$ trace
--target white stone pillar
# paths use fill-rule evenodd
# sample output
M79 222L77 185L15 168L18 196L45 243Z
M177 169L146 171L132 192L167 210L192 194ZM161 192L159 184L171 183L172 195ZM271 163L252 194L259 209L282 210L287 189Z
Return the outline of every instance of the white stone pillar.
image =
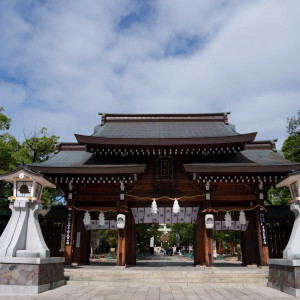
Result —
M300 207L298 203L295 203L291 204L290 209L294 212L295 216L295 219L291 235L288 243L284 251L283 252L283 259L300 259L300 238L299 240L300 232L300 219L299 221L300 216L299 211L300 213Z
M12 215L0 239L0 257L14 257L18 256L25 257L38 257L43 258L50 257L50 252L44 240L39 223L38 216L42 209L42 205L36 202L22 201L15 200L13 204L9 204L12 211Z

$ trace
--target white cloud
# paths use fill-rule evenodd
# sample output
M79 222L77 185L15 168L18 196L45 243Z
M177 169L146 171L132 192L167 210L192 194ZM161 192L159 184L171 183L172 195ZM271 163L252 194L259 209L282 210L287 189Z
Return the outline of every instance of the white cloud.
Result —
M141 3L137 1L59 1L31 2L29 7L18 1L0 3L0 43L2 47L0 54L0 103L12 119L14 133L21 136L24 128L30 126L37 128L44 126L51 128L66 141L74 140L73 133L92 134L93 126L101 120L97 112L155 113L160 112L198 112L233 111L229 121L236 124L238 132L259 131L258 138L269 139L280 137L280 146L286 134L286 118L295 115L299 108L300 80L300 69L298 65L300 49L300 2L295 0L281 1L277 0L259 1L189 1L189 5L184 1L153 1ZM20 118L26 111L31 115L30 121ZM127 23L126 29L120 26L125 19ZM178 51L181 55L173 56ZM194 44L189 46L191 39Z

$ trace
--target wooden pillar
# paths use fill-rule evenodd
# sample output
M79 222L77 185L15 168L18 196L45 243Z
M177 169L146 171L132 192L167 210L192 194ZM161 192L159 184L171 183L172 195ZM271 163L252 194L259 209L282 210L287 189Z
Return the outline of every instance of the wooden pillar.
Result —
M268 266L269 251L268 247L267 238L266 226L265 221L265 215L263 211L257 211L256 214L257 234L258 239L259 259L259 265L262 266Z
M76 212L74 209L68 208L67 211L67 221L65 231L65 242L64 253L65 263L66 265L70 265L72 263L73 257L74 234L74 226L76 214Z
M126 252L126 265L135 266L136 264L136 225L131 210L128 214L129 222L129 227L127 233L127 240L126 238L127 243L128 243L126 248L128 249Z
M74 235L73 256L72 263L77 264L87 264L89 263L90 243L90 230L86 230L83 223L83 213L81 212L76 212L75 225Z
M197 219L194 226L194 242L195 240L194 247L194 266L204 266L205 264L205 248L204 229L205 231L204 224L204 217L200 211L198 213Z
M205 235L204 233L205 243L205 265L208 267L213 267L214 265L213 248L213 230L210 229L206 229L205 225L204 223Z
M117 253L117 266L125 266L125 248L126 250L125 241L125 236L126 228L124 229L118 229L118 236ZM126 223L125 227L127 225Z
M258 244L257 232L256 227L256 218L255 216L256 212L248 212L247 214L247 218L249 222L248 226L246 231L241 232L242 246L243 254L242 252L243 258L243 264L246 265L259 265Z
M195 225L194 229L195 228L194 232L195 236L194 262L194 266L201 265L199 266L213 267L214 265L213 250L213 230L206 229L205 222L205 215L200 212L199 211Z
M125 228L123 229L119 229L118 232L118 237L117 258L117 266L136 265L135 240L135 225L133 217L131 211L130 212L125 214L126 218L125 224Z

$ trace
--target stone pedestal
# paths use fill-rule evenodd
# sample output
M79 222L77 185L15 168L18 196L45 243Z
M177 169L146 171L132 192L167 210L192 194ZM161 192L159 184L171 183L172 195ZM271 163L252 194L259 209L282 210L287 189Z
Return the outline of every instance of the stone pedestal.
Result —
M269 275L268 286L284 292L296 297L300 297L300 259L268 259L269 269Z
M64 265L63 267L64 258L58 257L47 258L23 257L0 257L0 293L29 294L36 294L61 286L65 284L64 275Z

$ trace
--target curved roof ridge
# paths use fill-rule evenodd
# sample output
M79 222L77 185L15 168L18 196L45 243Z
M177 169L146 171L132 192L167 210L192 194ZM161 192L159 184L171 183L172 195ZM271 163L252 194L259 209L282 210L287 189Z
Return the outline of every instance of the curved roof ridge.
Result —
M163 121L163 120L170 121L176 121L174 122L183 121L222 121L226 124L228 124L228 115L231 112L223 112L219 113L201 113L197 114L193 113L189 114L129 114L99 113L102 117L101 122L101 126L108 122L123 122L132 121L136 122Z

